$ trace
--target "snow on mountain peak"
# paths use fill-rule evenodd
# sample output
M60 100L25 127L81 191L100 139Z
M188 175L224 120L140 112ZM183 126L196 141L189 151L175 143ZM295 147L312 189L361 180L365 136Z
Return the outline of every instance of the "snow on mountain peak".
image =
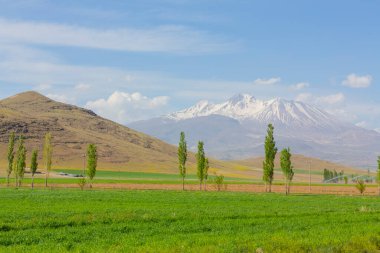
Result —
M287 125L319 126L330 127L338 122L332 115L331 115L313 106L296 101L287 100L280 98L276 98L268 100L259 100L248 94L238 94L226 101L218 104L209 103L208 101L201 101L189 108L169 115L166 117L176 120L181 120L204 116L215 115L221 115L239 120L255 120L261 123L279 123Z
M246 103L254 102L255 100L256 99L252 96L248 94L239 94L235 95L228 100L231 104Z

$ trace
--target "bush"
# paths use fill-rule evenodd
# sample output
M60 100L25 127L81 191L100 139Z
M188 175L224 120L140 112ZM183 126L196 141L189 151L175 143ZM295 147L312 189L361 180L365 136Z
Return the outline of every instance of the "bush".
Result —
M366 187L366 186L363 180L358 180L356 186L356 187L362 196L364 194Z
M227 185L224 182L224 176L222 175L215 175L215 177L213 181L217 190L218 191L225 190L227 189Z

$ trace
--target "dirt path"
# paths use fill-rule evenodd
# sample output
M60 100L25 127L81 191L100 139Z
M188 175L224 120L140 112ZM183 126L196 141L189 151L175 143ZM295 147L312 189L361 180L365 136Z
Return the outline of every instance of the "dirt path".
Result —
M324 194L347 195L360 195L357 189L353 186L333 186L329 185L323 186L311 186L311 192L308 186L302 186L296 185L291 187L291 193L306 194ZM182 190L182 185L170 184L143 184L125 183L119 184L115 183L109 184L98 183L93 185L93 189L115 189L138 190ZM225 190L235 192L257 192L255 193L265 192L265 185L243 184L229 184ZM54 188L79 188L78 184L54 184L49 187ZM378 195L378 187L367 187L364 195ZM284 186L278 185L272 185L272 192L280 193L284 193ZM193 191L199 190L199 185L195 185L185 185L185 189ZM216 191L215 185L209 185L207 188L208 191ZM42 188L45 186L41 184L35 187Z

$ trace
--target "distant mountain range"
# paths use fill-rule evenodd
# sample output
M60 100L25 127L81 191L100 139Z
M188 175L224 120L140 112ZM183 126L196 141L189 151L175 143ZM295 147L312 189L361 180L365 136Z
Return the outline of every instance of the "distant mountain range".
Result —
M131 123L129 127L156 137L172 144L177 144L180 131L185 131L189 145L195 150L197 140L203 140L209 154L221 159L242 159L250 157L263 155L263 144L268 123L272 123L275 128L275 137L279 148L289 147L296 153L358 167L367 167L376 163L376 158L380 153L380 135L377 131L368 130L340 120L328 113L314 106L296 101L291 101L278 98L264 101L255 98L247 94L239 94L222 103L214 104L207 101L201 101L192 107L162 117Z

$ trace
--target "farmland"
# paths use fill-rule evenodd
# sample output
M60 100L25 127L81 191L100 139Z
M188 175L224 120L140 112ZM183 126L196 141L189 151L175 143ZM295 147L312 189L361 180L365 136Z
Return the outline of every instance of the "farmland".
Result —
M380 200L375 197L358 197L319 195L300 195L286 196L278 194L256 194L227 192L163 191L127 191L107 190L103 191L93 190L28 190L1 189L0 230L0 251L35 252L61 252L65 251L84 252L184 252L254 252L260 248L266 252L375 252L380 249Z

